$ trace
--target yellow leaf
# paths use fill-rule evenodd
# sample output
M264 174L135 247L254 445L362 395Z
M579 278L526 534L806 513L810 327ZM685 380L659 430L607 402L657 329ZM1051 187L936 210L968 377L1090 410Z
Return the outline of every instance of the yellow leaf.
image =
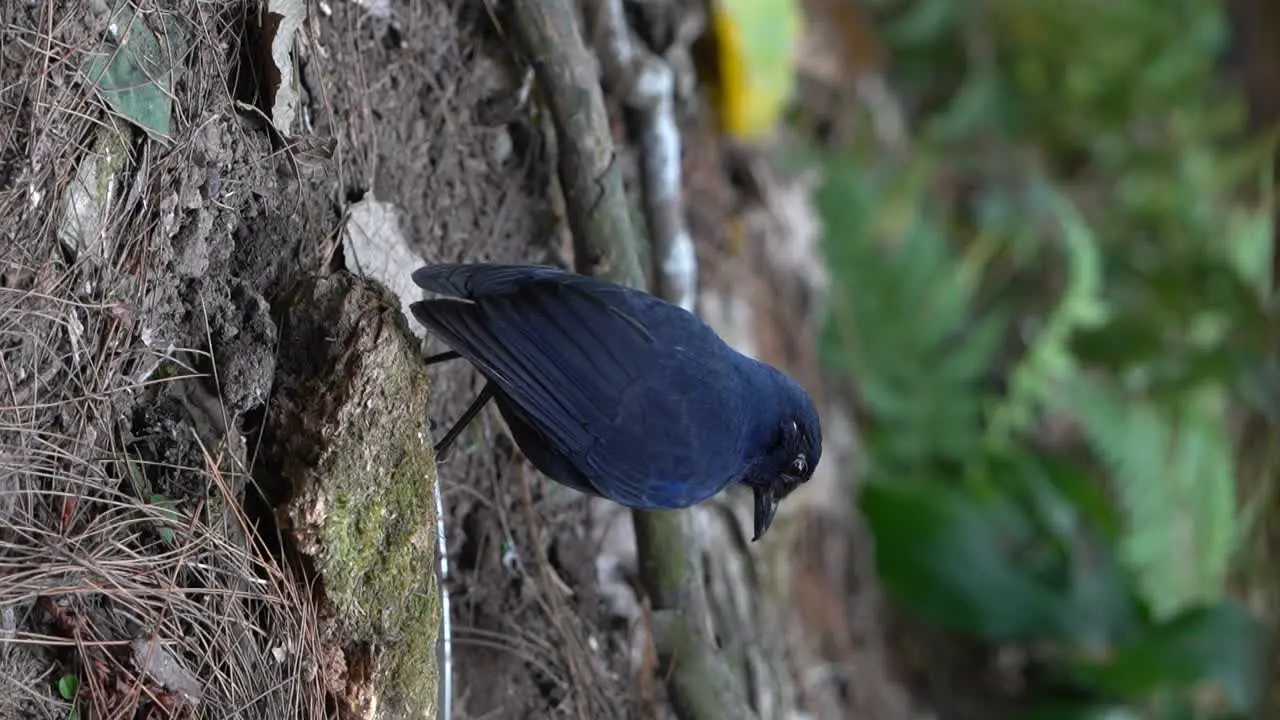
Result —
M748 141L760 138L771 130L790 99L795 83L796 49L802 32L801 13L794 0L714 0L712 10L712 27L716 40L719 83L716 99L722 130L733 137Z

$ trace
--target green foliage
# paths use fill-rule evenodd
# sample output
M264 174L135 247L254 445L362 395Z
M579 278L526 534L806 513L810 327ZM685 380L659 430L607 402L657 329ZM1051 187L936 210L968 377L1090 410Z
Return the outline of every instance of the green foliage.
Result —
M175 525L182 521L182 516L178 508L178 503L158 494L151 494L149 503L160 519L156 521L157 532L162 541L170 546L176 544L176 535L170 524Z
M1037 689L1037 717L1230 717L1256 704L1259 624L1226 596L1227 577L1242 535L1234 429L1243 411L1280 419L1280 369L1270 354L1280 338L1270 291L1273 239L1268 173L1271 143L1241 141L1239 103L1212 76L1225 28L1220 3L1203 0L1062 3L1049 0L1000 0L982 5L926 0L889 3L883 23L894 54L895 84L917 117L916 147L904 161L859 149L823 160L828 179L816 199L828 228L826 251L837 283L821 347L826 364L853 379L866 433L865 479L858 501L876 541L876 565L893 600L932 624L996 642L1047 648L1054 680Z
M1009 375L1009 388L992 413L988 425L988 440L1003 445L1011 436L1031 429L1037 411L1052 400L1079 371L1069 348L1069 340L1076 332L1090 330L1105 318L1106 308L1101 296L1102 270L1098 247L1073 207L1046 187L1038 186L1051 200L1062 227L1066 272L1065 287L1056 305L1048 315L1039 331Z
M64 700L71 701L75 699L79 686L79 676L73 673L68 673L61 676L58 681L58 690L60 695Z
M59 677L57 684L57 689L59 694L62 699L72 703L72 707L67 715L67 720L78 720L80 716L78 705L76 699L80 685L80 680L79 676L73 673L66 673Z
M877 543L877 563L885 583L921 617L938 625L1004 643L1038 637L1068 644L1090 652L1104 652L1119 637L1127 635L1137 619L1136 605L1126 589L1121 569L1104 551L1097 538L1083 532L1073 507L1052 487L1042 487L1044 507L1030 507L1015 493L978 495L934 483L873 481L862 490L861 505ZM1062 519L1066 532L1055 536L1041 522Z
M1224 695L1221 699L1227 707L1246 708L1259 693L1259 653L1261 649L1257 625L1245 611L1232 601L1188 611L1164 623L1153 626L1140 636L1120 647L1108 662L1079 668L1098 687L1117 694L1162 691L1207 680L1217 683Z
M835 268L857 268L857 283L846 285L848 295L835 304L832 325L824 340L827 358L846 356L859 369L859 388L895 431L878 439L894 447L884 460L908 463L896 471L913 475L925 469L908 466L918 461L941 462L961 460L980 437L981 398L977 391L1005 327L997 315L971 323L968 314L976 272L963 272L945 240L944 228L919 210L919 195L910 178L897 187L875 187L861 182L856 172L834 172L817 199L833 228L859 228L827 243L832 263ZM876 226L862 231L861 219L871 219L870 208L880 208ZM879 241L891 237L900 241L894 248ZM899 327L883 326L888 317ZM910 317L909 327L899 324Z
M185 69L183 63L189 40L185 21L178 14L162 13L144 22L141 12L126 1L121 1L110 13L106 26L114 30L101 47L88 54L83 69L88 80L98 91L111 110L158 138L167 140L171 133L173 89ZM157 35L148 24L161 28L163 34Z
M1226 399L1220 388L1198 388L1162 403L1124 397L1099 380L1080 378L1063 392L1088 441L1113 472L1114 487L1132 528L1118 548L1157 617L1168 617L1192 605L1220 599L1236 537L1236 510L1231 437L1228 432Z

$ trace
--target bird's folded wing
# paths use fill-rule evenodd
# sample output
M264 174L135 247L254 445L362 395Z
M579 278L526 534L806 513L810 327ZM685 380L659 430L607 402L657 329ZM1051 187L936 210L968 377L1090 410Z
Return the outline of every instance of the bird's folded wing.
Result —
M581 458L616 421L620 398L653 359L653 339L630 313L625 297L584 291L560 280L513 283L509 277L505 289L488 295L477 292L477 288L492 291L499 286L494 278L476 274L461 282L472 300L439 299L415 303L410 307L416 318L494 381L559 451Z
M549 280L561 280L582 277L550 266L514 265L478 263L474 264L440 264L423 267L412 273L412 279L419 287L439 294L462 298L479 298L517 292L531 283Z
M714 357L682 354L674 364L668 359L661 372L652 373L621 398L621 417L613 433L599 441L580 463L584 473L599 485L607 484L607 496L632 508L683 508L708 498L742 475L751 454L742 426L753 409L750 391L737 385L736 373Z

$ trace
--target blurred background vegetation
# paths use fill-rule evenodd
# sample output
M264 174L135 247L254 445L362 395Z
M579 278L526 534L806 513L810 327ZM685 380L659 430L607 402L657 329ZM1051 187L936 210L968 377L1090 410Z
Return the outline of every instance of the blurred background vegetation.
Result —
M1269 629L1280 608L1275 576L1277 425L1280 420L1280 379L1273 275L1272 130L1250 109L1239 44L1248 24L1215 0L987 0L881 0L855 4L878 50L854 52L878 66L905 119L904 142L888 148L871 98L852 132L834 133L802 108L788 119L811 144L794 159L825 170L818 198L833 286L822 347L824 361L857 406L866 449L856 501L874 536L877 571L897 611L932 631L1018 658L1020 687L1004 699L1018 718L1179 718L1280 717L1269 683Z

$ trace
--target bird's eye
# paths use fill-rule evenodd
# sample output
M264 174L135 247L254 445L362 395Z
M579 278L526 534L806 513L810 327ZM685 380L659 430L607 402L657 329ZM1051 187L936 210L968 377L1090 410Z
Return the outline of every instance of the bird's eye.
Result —
M796 457L791 463L788 474L796 478L803 478L807 473L808 466L806 458L802 455Z

